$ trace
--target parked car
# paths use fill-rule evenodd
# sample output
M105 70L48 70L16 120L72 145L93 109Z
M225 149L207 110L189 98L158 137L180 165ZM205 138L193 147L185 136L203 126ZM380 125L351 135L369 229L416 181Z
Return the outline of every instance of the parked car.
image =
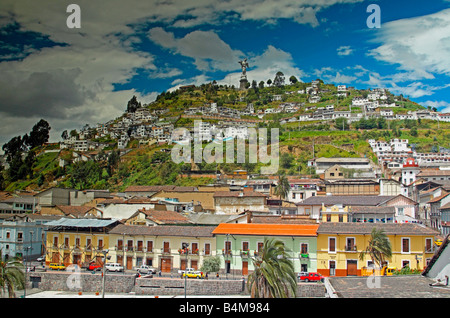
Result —
M204 273L200 271L187 271L181 275L183 276L181 277L195 278L200 279L205 277Z
M65 270L66 268L64 264L52 263L50 263L49 266L50 269L55 270Z
M309 273L300 273L304 275L300 275L300 281L310 282L311 281L319 282L319 281L323 282L324 278L321 274L315 272L311 272Z
M44 262L46 257L44 256L46 255L43 255L37 258L38 263L39 262Z
M102 270L103 266L95 263L90 263L88 267L88 270L93 271Z
M106 271L121 272L124 270L123 266L118 263L107 263L105 266Z
M156 269L147 265L141 265L137 270L139 274L156 274Z
M193 268L187 268L184 270L178 270L178 274L181 274L182 275L186 272L192 272L196 270Z

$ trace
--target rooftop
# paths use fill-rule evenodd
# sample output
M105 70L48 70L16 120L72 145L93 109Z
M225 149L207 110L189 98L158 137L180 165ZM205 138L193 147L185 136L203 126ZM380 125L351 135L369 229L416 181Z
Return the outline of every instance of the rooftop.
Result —
M325 196L316 196L307 198L302 202L296 204L300 206L305 205L329 205L342 204L352 206L376 206L391 199L395 198L395 196L380 196L374 195L370 196L352 195L329 195Z
M143 235L166 236L180 236L203 237L211 237L214 235L212 233L216 226L196 226L192 225L184 226L171 225L157 226L129 225L119 224L110 231L109 234L130 235Z
M243 223L239 224L221 223L213 232L213 234L224 234L247 235L256 235L291 236L317 236L317 230L320 225L314 224L253 224L255 223L247 224Z
M438 232L432 229L419 224L409 223L342 223L328 222L326 223L321 223L317 231L320 235L321 233L334 234L371 234L373 228L380 229L384 231L386 235L427 235L434 236L439 234Z

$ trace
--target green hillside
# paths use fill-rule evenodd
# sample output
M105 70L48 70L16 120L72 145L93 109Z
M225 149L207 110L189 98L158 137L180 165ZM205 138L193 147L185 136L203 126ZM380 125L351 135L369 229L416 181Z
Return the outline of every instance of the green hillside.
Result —
M408 120L386 122L385 120L375 119L363 120L349 124L340 120L324 122L297 122L280 124L281 119L301 115L309 105L318 107L334 104L336 110L348 110L354 96L367 96L368 91L354 90L345 98L335 96L337 87L320 82L320 89L325 91L321 96L320 102L313 104L308 102L308 94L289 93L307 89L309 83L297 83L278 87L263 83L252 83L247 91L238 91L233 87L219 85L210 83L188 89L161 93L153 103L143 106L151 110L166 111L160 116L160 120L172 122L175 127L193 127L193 118L181 118L186 109L205 106L215 102L219 106L243 110L249 103L253 103L256 112L271 108L276 108L283 102L305 103L296 113L274 114L265 117L257 127L280 128L280 168L278 173L292 175L308 175L312 172L307 166L307 160L317 157L367 157L376 163L376 158L367 142L368 139L384 140L388 141L393 138L409 139L410 143L415 144L417 152L434 152L439 146L450 148L450 123L441 123L425 120L418 121ZM175 164L170 157L170 145L141 145L136 141L130 140L131 151L120 158L116 157L114 149L105 150L102 159L73 163L73 153L69 149L58 152L45 152L49 146L40 147L32 167L32 171L19 180L11 180L7 170L3 171L2 188L8 191L23 189L42 189L50 186L73 187L79 189L109 189L113 191L120 191L131 185L151 185L168 184L190 186L210 183L215 180L208 178L181 178L181 174L198 173L230 173L234 170L243 169L256 174L260 172L262 163L250 164L210 164L204 163L195 165L187 163ZM402 107L396 107L395 112L400 113L424 108L413 102L402 98L396 102ZM281 100L274 102L274 95L281 95ZM245 116L244 119L260 119L256 116ZM388 97L392 102L395 96L388 92ZM352 112L362 111L356 107L352 107ZM214 124L219 121L212 119L206 119ZM59 166L63 159L65 166Z

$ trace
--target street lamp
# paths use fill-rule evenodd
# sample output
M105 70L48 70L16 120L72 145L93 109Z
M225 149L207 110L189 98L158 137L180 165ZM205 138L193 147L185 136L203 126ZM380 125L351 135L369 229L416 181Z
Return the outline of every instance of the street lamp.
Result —
M188 261L189 245L189 243L186 243L185 246L186 261L185 266L185 270L184 274L185 278L185 284L184 295L186 299L187 283L187 275Z
M104 258L102 274L102 297L103 299L105 295L105 291L106 275L105 271L106 267L107 255L109 252L109 251L107 248L106 250L102 250L101 253L103 254Z

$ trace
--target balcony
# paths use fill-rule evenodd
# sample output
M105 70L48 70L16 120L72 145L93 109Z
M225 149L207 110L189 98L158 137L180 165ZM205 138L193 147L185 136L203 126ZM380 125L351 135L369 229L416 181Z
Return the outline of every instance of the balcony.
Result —
M232 256L232 252L233 251L229 250L222 249L222 255L225 256Z
M357 246L355 245L348 245L350 246L345 246L345 251L348 252L357 252Z
M299 256L300 259L304 260L308 260L309 258L309 253L300 253Z
M240 256L243 258L248 258L250 253L250 251L246 250L240 250Z

